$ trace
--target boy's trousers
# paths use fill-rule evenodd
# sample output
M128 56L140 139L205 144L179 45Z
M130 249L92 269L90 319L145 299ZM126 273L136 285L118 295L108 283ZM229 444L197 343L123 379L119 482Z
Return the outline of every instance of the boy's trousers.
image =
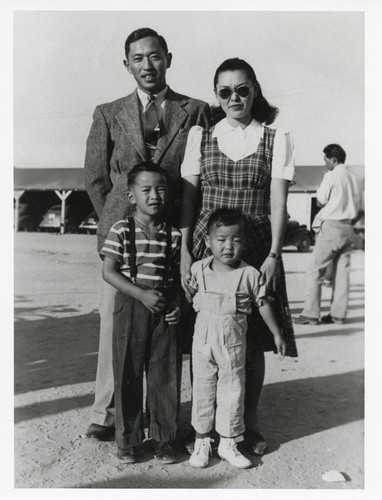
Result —
M149 434L155 440L165 442L174 440L176 436L177 424L180 402L180 387L181 359L177 335L177 329L175 325L169 325L164 319L164 313L156 314L151 313L140 301L134 299L127 295L117 292L115 302L113 333L113 359L116 424L115 438L118 447L124 449L139 444L143 438L143 373L145 368L147 384L146 410L149 414Z

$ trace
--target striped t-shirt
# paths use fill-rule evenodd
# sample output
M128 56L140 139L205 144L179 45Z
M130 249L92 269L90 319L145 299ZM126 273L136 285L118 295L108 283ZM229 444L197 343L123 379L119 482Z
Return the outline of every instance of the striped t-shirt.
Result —
M167 237L166 226L164 223L155 234L147 234L142 226L135 220L136 265L137 271L136 284L146 287L158 289L170 287L174 280L173 276L174 272L179 272L181 234L177 228L171 228L171 253L170 272L168 278L167 283L163 283L164 279L166 253ZM130 253L130 238L129 223L128 218L117 222L112 226L101 250L100 254L108 257L120 263L120 272L131 280L129 261Z

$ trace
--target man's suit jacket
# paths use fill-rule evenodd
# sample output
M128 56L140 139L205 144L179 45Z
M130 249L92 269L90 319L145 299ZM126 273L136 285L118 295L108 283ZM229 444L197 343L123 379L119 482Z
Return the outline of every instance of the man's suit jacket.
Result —
M146 151L140 118L138 95L136 91L126 97L96 107L93 117L93 122L87 141L85 164L85 186L95 209L100 219L98 229L98 251L100 251L110 229L115 222L127 216L131 211L127 196L127 174L137 163L146 160ZM154 161L167 171L169 182L170 205L175 213L180 214L181 186L180 169L189 130L193 125L210 126L210 108L205 102L177 94L168 88L163 115L163 131L157 145Z

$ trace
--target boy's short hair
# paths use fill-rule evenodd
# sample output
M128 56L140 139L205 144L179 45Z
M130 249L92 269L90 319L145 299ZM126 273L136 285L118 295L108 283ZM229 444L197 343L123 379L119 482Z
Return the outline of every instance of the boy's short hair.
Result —
M166 171L163 168L151 161L144 161L134 166L129 172L127 176L127 184L130 189L135 183L136 179L140 173L145 172L149 172L156 173L160 175L166 180L166 184L168 180Z
M241 225L245 234L246 226L246 219L244 215L238 210L222 208L223 209L219 209L212 213L208 220L207 225L207 234L211 234L210 233L213 227L227 226L231 226L237 224Z

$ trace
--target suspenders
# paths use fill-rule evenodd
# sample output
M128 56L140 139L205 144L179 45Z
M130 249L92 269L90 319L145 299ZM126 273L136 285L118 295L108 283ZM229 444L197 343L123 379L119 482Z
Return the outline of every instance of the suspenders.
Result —
M128 217L130 241L129 262L131 282L136 283L137 272L136 257L136 228L135 221L134 217L130 216ZM165 286L170 276L172 240L171 233L172 229L170 224L166 224L166 239L165 258L164 281Z
M128 217L129 227L130 244L129 259L130 274L131 280L134 284L136 281L137 272L136 261L136 246L135 241L136 237L135 230L135 219L132 217Z

